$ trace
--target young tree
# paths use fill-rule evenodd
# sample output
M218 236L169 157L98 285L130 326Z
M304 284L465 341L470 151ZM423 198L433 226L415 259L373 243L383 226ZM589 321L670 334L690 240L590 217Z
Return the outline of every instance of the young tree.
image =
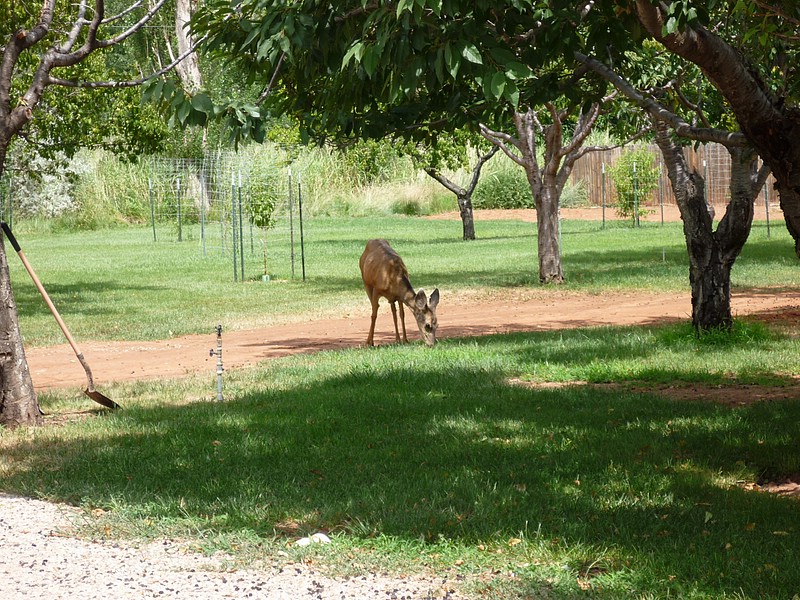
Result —
M601 112L601 103L593 103L586 112L580 111L574 130L570 136L565 131L565 122L570 113L568 109L559 110L555 104L548 102L545 107L550 119L543 124L537 112L529 108L526 112L514 111L514 120L517 137L481 125L481 133L524 169L532 192L537 212L539 278L542 283L563 283L564 277L560 258L559 227L559 208L561 195L575 163L583 155L601 148L583 146ZM543 159L541 163L538 154L539 140L543 141Z
M166 0L151 0L144 9L144 2L131 0L130 4L115 14L106 14L106 2L102 0L80 0L75 3L58 3L54 0L39 0L39 13L30 12L30 3L14 4L4 7L7 13L0 29L6 35L0 58L0 176L4 170L8 149L13 140L30 132L32 122L41 109L48 93L55 88L124 88L138 86L144 78L133 81L92 80L82 79L81 67L103 52L123 43L140 32L166 4ZM0 366L0 425L12 427L40 423L41 416L22 345L17 312L8 271L5 247L0 243L0 295L3 301L0 311L0 335L8 342ZM62 114L61 120L73 126L72 119L78 115ZM183 57L179 57L161 70L167 72Z
M483 167L499 150L498 146L493 146L488 151L479 154L476 162L471 171L470 181L466 188L449 179L435 161L429 161L424 168L425 172L447 189L456 195L457 202L462 223L463 237L465 241L476 239L474 221L474 212L472 198L479 181Z
M402 151L412 157L415 165L422 169L432 178L455 195L462 223L463 241L476 240L472 199L484 166L500 149L492 144L487 150L485 140L479 135L463 130L433 136L426 142L405 144ZM457 169L471 166L469 154L471 150L477 153L477 159L471 167L471 174L469 182L465 188L445 174L445 169Z

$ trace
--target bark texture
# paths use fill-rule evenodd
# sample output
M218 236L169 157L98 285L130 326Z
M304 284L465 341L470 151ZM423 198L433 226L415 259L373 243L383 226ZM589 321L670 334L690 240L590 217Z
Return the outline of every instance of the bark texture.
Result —
M19 330L17 309L12 291L4 243L0 242L0 315L0 425L12 428L23 426L38 425L42 423L41 412L33 386Z
M548 151L548 144L561 141L555 130L557 123L551 124L545 132L545 165L540 169L536 153L537 120L534 111L530 110L524 113L515 113L515 122L523 166L532 192L537 213L537 244L539 268L539 279L541 283L564 283L564 277L561 261L560 239L558 233L558 213L560 194L557 188L557 181L554 177L558 172L558 165L547 161L548 155L553 156L553 150Z
M730 328L733 323L731 311L731 270L747 239L752 225L755 197L763 182L756 168L758 158L752 149L733 146L728 148L732 158L731 199L717 230L713 230L713 214L707 207L702 176L690 169L682 150L671 138L669 129L663 122L655 121L657 143L663 155L681 215L690 265L689 274L692 298L692 324L697 331Z
M176 65L175 70L187 90L191 93L197 93L202 87L203 82L199 64L199 59L196 52L190 52L195 43L189 24L193 11L193 0L176 0L175 9L175 31L179 56L186 54L186 58Z

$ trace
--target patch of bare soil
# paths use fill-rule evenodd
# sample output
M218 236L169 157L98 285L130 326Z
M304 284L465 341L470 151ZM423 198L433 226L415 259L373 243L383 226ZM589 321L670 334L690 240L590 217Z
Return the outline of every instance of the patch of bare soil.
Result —
M602 207L586 207L582 208L560 208L560 218L567 220L592 220L599 221L604 218L609 221L616 221L625 220L617 215L615 209L607 207L604 211ZM532 209L479 209L474 211L474 217L477 224L482 220L493 220L497 219L518 220L529 222L536 222L536 211ZM640 216L640 221L651 222L677 222L681 219L678 206L665 204L663 207L659 206L646 207ZM428 218L438 220L460 220L460 214L456 211L429 216ZM778 222L783 218L778 205L770 206L770 218ZM724 214L724 207L716 207L716 213L718 218Z
M601 326L662 324L691 318L691 302L689 293L631 293L591 295L566 291L553 293L533 289L512 291L502 298L476 298L442 291L442 300L438 308L439 338L468 337L510 332L535 331ZM216 337L209 326L210 335L196 335L146 342L81 342L83 352L92 369L98 389L106 382L174 378L194 373L216 373L216 359L208 351L216 346ZM228 370L254 365L261 361L293 354L354 347L364 344L369 324L369 308L366 301L362 311L342 318L295 323L250 330L223 331L224 368ZM30 348L26 352L35 388L41 390L57 387L80 387L86 384L85 373L67 343L58 346ZM766 320L774 325L784 323L786 328L796 330L796 318L800 313L800 291L735 293L732 299L732 308L735 315ZM384 304L378 316L375 344L393 343L394 337L390 313ZM755 390L741 388L727 391L745 401L753 398ZM114 399L123 404L125 399Z
M536 209L478 209L473 212L476 224L483 220L517 220L536 223ZM592 220L599 221L604 218L610 221L622 220L612 208L591 207L583 208L562 208L559 213L562 219L571 220ZM680 214L677 206L665 205L663 209L659 206L644 211L640 216L640 221L651 222L660 222L663 214L663 222L675 222L680 220ZM428 216L428 218L435 220L460 220L460 214L455 211Z

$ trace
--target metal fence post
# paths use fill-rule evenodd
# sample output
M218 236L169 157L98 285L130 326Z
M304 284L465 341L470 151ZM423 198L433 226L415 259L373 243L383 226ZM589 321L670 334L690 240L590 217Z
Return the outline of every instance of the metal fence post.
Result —
M288 199L289 207L290 242L291 275L293 280L295 274L295 264L294 241L293 214L293 197L292 193L293 189L293 181L291 168L288 169L289 183L289 195Z
M182 243L182 224L181 201L181 181L179 176L176 180L176 190L177 198L176 196L177 206L178 235L178 241Z
M154 198L153 189L152 178L148 177L148 192L150 204L151 217L151 221L153 233L153 238L154 242L157 242L156 226L155 221L155 215Z
M233 265L234 281L238 282L238 267L237 244L236 204L236 187L235 174L232 170L231 175L231 204L232 226L232 236L233 258Z
M605 162L601 162L601 188L602 224L601 228L605 229L606 192L605 171Z
M239 229L240 262L241 270L241 280L243 283L245 279L244 260L244 241L243 220L242 197L242 174L240 169L238 180L238 207Z
M635 226L638 227L640 226L639 210L638 191L638 183L637 174L636 163L634 160L633 165L633 183L634 205L634 214Z
M306 278L305 267L304 242L303 226L302 197L301 176L298 172L297 181L297 192L299 212L300 237L301 255L302 279L305 283Z

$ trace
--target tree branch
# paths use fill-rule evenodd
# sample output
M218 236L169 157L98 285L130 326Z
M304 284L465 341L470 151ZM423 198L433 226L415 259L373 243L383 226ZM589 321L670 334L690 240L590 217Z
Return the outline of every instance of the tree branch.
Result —
M196 41L190 48L167 65L145 77L136 80L122 81L105 81L83 82L69 80L48 76L48 83L65 87L78 88L98 89L103 88L122 88L135 87L143 84L147 81L165 74L170 71L179 63L192 53L209 36L207 35Z
M679 136L699 141L719 143L726 146L742 146L749 145L744 135L736 132L729 132L713 128L702 128L694 127L680 117L651 98L645 96L635 89L631 84L598 60L576 52L575 59L586 65L613 85L624 95L657 119L670 125Z
M520 141L508 134L492 130L482 123L479 126L481 135L488 141L494 145L499 147L509 158L519 165L524 167L525 163L517 154L508 147L509 144L520 151Z

